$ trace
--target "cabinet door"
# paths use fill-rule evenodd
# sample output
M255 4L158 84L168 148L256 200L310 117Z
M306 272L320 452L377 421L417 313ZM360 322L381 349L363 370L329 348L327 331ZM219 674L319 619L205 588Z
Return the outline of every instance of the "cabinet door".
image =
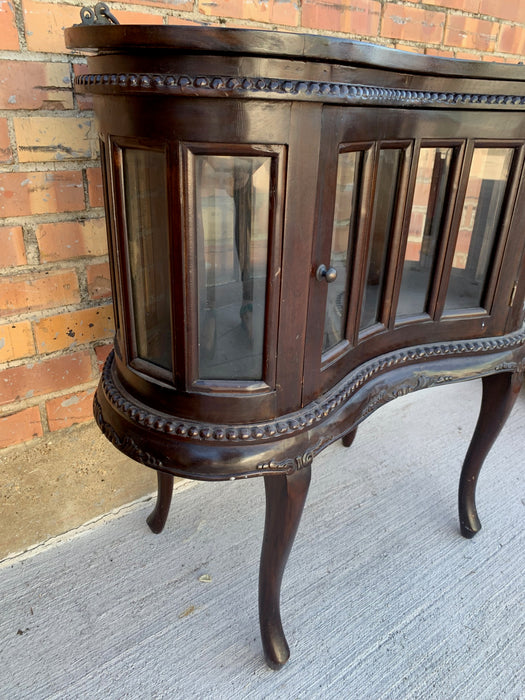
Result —
M184 349L179 362L184 366L181 387L192 395L193 405L217 422L224 419L225 405L234 420L243 420L247 402L253 415L263 417L273 415L277 401L277 370L278 314L281 285L281 271L285 178L288 155L289 107L282 107L278 127L272 128L272 113L267 105L236 105L235 114L228 103L220 104L213 110L203 108L201 117L215 115L215 121L200 123L195 119L186 119L174 149L180 181L179 218L182 236L181 249L183 287L181 297L184 301L176 323L181 332ZM223 126L226 122L232 125L227 131Z
M492 115L474 113L449 113L434 111L328 107L324 109L318 195L316 239L314 243L308 313L308 351L305 364L304 403L329 388L354 367L372 357L400 347L442 340L464 339L500 334L504 331L519 255L523 245L523 235L511 220L523 162L523 138L519 122L510 115L505 127L508 138L499 140L484 138L493 132Z
M122 354L119 370L136 394L148 396L153 392L162 409L180 416L185 411L198 419L222 423L228 410L228 420L242 422L247 412L257 420L275 416L278 395L277 354L286 169L289 157L290 106L208 99L157 102L154 138L142 132L147 119L148 102L135 97L131 111L137 118L133 121L119 120L117 110L110 110L111 119L106 123L108 167L112 180L111 212L116 221L117 277L126 287L118 305Z
M189 353L191 383L194 389L210 391L273 389L275 384L275 335L265 320L274 315L279 292L270 285L271 274L278 268L280 256L280 223L276 218L275 194L284 166L284 146L255 144L233 145L193 142L181 144L181 153L186 182L186 218L190 235L187 245L191 251L191 263L186 266L192 277L190 304L197 314L191 333L193 350Z

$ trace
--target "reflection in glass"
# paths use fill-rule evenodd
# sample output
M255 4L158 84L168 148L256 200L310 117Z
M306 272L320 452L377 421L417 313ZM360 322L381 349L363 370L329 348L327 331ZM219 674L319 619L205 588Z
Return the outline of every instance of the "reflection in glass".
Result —
M514 149L504 148L476 148L473 155L453 261L451 275L445 305L445 311L482 307L483 294L492 255Z
M397 310L397 319L424 313L426 308L430 282L437 242L440 232L453 148L421 148L419 156L417 171L402 278Z
M172 341L171 336L168 229L167 184L165 153L125 147L122 151L123 159L123 174L130 273L137 356L167 369L172 367L171 351Z
M393 220L395 209L400 165L403 152L399 149L382 149L379 155L376 188L371 225L366 280L361 311L360 330L364 330L379 322L380 305L386 265L386 260L391 238Z
M196 155L195 160L195 192L198 272L199 358L199 375L200 379L259 380L263 379L263 356L270 203L271 157L248 156Z
M346 152L339 155L338 165L330 266L337 270L337 279L328 285L323 342L323 353L344 339L347 307L347 282L351 257L351 248L354 238L354 233L357 217L357 206L359 175L360 165L362 156L361 152Z

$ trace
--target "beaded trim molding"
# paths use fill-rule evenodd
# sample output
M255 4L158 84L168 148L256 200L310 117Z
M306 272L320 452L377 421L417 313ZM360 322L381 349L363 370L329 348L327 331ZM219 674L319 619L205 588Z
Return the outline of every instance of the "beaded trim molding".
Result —
M326 82L257 77L195 76L172 74L144 73L128 73L96 74L92 73L75 77L75 85L83 88L98 87L116 87L124 90L172 92L186 94L228 93L236 96L248 93L253 96L258 94L323 100L336 100L351 104L373 104L382 105L463 107L470 106L525 107L525 95L499 95L479 93L462 93L413 90L334 82Z
M438 360L444 357L470 356L494 352L511 351L525 344L525 327L504 337L432 344L395 351L369 361L350 373L347 378L318 400L312 402L306 408L278 419L244 426L224 426L193 421L179 420L141 408L123 396L110 375L114 357L114 350L109 356L105 364L101 380L104 393L110 403L119 411L138 424L159 432L193 440L243 442L255 441L259 442L277 437L287 437L321 422L340 407L366 383L386 370L434 359ZM373 398L364 410L365 416L392 398L423 388L455 380L455 376L436 373L419 378ZM518 361L506 361L495 365L492 372L511 371L523 371L525 358Z

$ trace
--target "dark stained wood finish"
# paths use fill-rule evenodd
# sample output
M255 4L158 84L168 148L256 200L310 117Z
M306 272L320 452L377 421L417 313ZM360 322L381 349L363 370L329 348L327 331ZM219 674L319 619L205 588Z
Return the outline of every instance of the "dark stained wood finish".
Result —
M342 443L345 447L350 448L353 443L355 439L357 432L357 428L355 428L344 435L343 435L342 439Z
M515 403L523 383L523 373L517 372L506 372L499 374L489 375L483 378L483 390L481 407L477 425L462 468L459 487L459 513L461 533L465 538L472 538L481 527L475 503L475 495L477 480L484 461L505 423Z
M156 534L162 532L169 514L172 497L174 478L171 474L167 474L157 470L158 491L156 504L154 509L147 518L147 523L151 530Z
M280 593L283 574L297 531L308 492L311 476L311 467L309 465L289 475L265 476L266 508L266 516L260 566L259 593L259 604L261 635L266 661L271 668L278 669L289 659L289 648L283 631L280 610Z
M304 35L293 33L207 27L177 27L145 25L121 25L117 27L98 26L94 27L78 26L66 29L65 35L68 48L113 52L133 53L146 51L152 54L168 50L171 54L205 53L203 54L282 57L337 66L347 64L357 68L368 67L395 72L390 80L402 83L400 76L407 74L420 74L427 78L435 75L468 80L485 79L492 80L523 81L523 70L520 66L474 61L462 61L410 53L356 41L308 34Z
M459 498L461 533L470 538L479 528L474 496L479 469L516 400L525 369L525 177L525 67L428 57L328 37L247 30L153 26L81 26L65 30L68 47L95 50L88 60L88 74L76 78L77 90L92 94L100 126L112 284L117 323L115 353L108 358L94 402L94 414L102 431L122 452L158 471L158 501L147 522L154 532L161 532L168 516L174 475L209 480L265 476L266 521L260 568L260 624L266 660L272 668L280 668L290 656L280 618L280 586L308 490L312 460L338 438L349 448L359 424L384 403L406 393L445 383L482 377L483 398L479 421L461 473ZM193 192L195 154L266 155L272 159L263 374L258 380L212 380L199 378L199 331L197 290L196 209ZM127 243L121 148L130 145L166 154L171 323L173 372L136 357L131 280L133 273ZM444 311L474 148L514 148L514 155L479 308ZM407 318L396 317L412 210L420 149L437 146L454 149L442 217L436 244L425 311ZM315 277L319 265L330 265L339 154L349 151L362 152L355 234L341 307L343 340L322 354L328 281ZM392 226L378 234L388 241L377 324L360 332L360 316L368 265L374 198L381 189L378 179L379 154L384 148L399 149L402 154Z

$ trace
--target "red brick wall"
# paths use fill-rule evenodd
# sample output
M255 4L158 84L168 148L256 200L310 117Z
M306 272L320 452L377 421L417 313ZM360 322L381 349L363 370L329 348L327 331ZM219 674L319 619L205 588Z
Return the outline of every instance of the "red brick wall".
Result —
M81 3L41 2L37 0L0 0L0 447L11 446L91 419L91 399L113 331L96 132L88 98L79 99L72 92L72 76L83 69L83 59L64 50L63 28L78 22ZM125 10L114 10L121 23L193 24L202 23L327 33L358 38L415 52L494 61L518 62L525 51L525 0L207 0L128 0Z

